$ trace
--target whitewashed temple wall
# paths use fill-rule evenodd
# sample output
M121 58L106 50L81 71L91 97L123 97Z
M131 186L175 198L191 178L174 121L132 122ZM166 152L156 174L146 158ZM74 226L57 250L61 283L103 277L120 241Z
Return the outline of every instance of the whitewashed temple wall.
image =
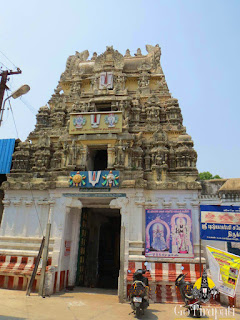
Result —
M82 206L81 199L81 195L78 189L70 188L45 191L13 191L9 190L5 192L3 217L0 232L0 253L8 255L33 256L37 255L43 233L45 235L49 211L50 201L52 206L51 215L51 233L49 251L49 255L52 259L52 265L56 267L57 277L56 292L61 286L60 272L65 272L64 280L66 284L66 274L68 274L68 284L74 286L77 266L79 239L81 211ZM115 189L114 193L126 194L126 197L118 197L110 202L110 208L116 208L120 209L121 217L121 225L125 227L125 245L124 270L126 273L128 266L128 261L162 261L170 262L171 258L162 259L150 257L146 259L143 254L145 245L145 210L154 208L159 209L192 209L193 240L195 255L195 259L188 259L189 264L198 258L199 250L199 210L198 191L187 191L183 190L171 191L163 191L136 189ZM184 263L188 260L184 258Z
M190 209L192 213L193 240L195 256L198 260L199 248L199 209L198 192L194 191L172 190L174 191L163 190L159 191L153 190L138 190L136 189L128 192L127 196L129 199L128 209L129 219L129 232L128 236L129 242L129 259L131 260L142 261L147 259L140 253L143 251L145 244L145 209ZM169 258L164 259L162 258L146 258L150 261L166 260L166 262L172 260ZM189 259L190 263L193 259Z
M54 240L54 247L53 264L59 264L61 260L65 261L68 256L64 256L64 251L65 241L71 241L71 246L74 245L73 232L75 237L79 238L79 231L74 229L77 224L79 230L80 220L81 202L79 204L72 202L72 198L62 196L62 194L70 193L69 189L59 189L48 192L46 191L6 191L4 201L4 210L0 233L0 237L19 237L42 238L42 231L44 236L48 217L49 207L48 202L51 198L54 202L51 218L51 239ZM194 246L198 251L199 239L199 216L198 195L197 191L157 191L137 189L116 189L114 193L126 193L127 201L123 202L121 197L117 208L122 209L122 223L126 228L125 240L129 241L130 249L130 256L135 256L135 258L143 259L141 251L145 244L145 209L192 209L193 239ZM80 195L78 190L71 189L71 194ZM59 256L61 249L63 253Z

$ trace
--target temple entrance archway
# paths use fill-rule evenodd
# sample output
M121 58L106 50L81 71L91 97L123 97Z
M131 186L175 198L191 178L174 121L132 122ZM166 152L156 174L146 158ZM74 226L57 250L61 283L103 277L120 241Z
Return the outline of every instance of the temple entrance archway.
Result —
M118 289L118 281L120 266L120 240L121 220L120 209L101 208L83 207L82 210L80 225L80 231L78 257L77 271L76 276L76 285L95 288L99 288Z

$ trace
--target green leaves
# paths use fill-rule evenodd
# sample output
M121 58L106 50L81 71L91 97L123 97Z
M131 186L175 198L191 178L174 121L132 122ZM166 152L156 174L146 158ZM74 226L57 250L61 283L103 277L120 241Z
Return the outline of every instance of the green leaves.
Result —
M210 172L206 171L208 172L203 172L199 173L199 177L198 175L199 180L204 180L217 179L221 179L223 178L218 175L213 176Z

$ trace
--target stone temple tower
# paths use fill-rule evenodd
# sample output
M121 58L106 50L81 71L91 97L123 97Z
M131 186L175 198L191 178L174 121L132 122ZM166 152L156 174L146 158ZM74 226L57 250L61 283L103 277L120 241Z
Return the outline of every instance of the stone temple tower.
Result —
M21 144L14 156L12 174L9 182L12 187L15 183L20 188L29 183L22 176L25 171L30 179L37 172L40 180L35 180L36 185L40 183L43 189L58 186L60 182L55 178L64 175L69 175L69 170L83 170L94 169L89 162L89 157L102 159L107 158L104 169L119 170L121 174L120 186L125 187L142 187L148 189L193 189L198 187L195 182L197 175L196 163L197 155L190 136L186 133L178 100L173 98L170 93L160 63L161 50L158 45L154 46L146 45L148 55L142 55L140 48L133 57L128 50L124 56L111 47L107 47L106 51L98 57L95 52L90 60L88 51L78 52L67 60L66 69L61 76L59 83L47 106L40 108L37 117L37 122L35 130L31 132L27 141ZM97 124L89 130L69 130L71 115L96 112L118 112L118 122L122 124L120 130L114 130L110 127L104 131L99 131ZM21 181L17 180L17 172L22 172Z
M101 286L103 282L110 283L108 276L114 274L116 284L119 276L119 297L126 297L127 279L126 270L131 263L141 263L148 260L145 254L145 210L154 208L177 209L192 209L192 218L197 228L198 210L194 202L197 198L199 187L196 168L197 154L193 147L193 141L186 131L178 101L170 94L160 62L161 50L159 46L146 45L147 54L143 55L139 48L133 57L127 49L124 56L112 47L107 47L105 52L100 55L95 54L90 58L87 50L69 57L56 89L48 104L39 109L35 128L26 141L19 144L13 156L12 170L4 184L6 204L2 224L1 235L11 237L12 247L22 239L22 247L15 250L15 256L28 257L37 255L37 246L29 250L28 241L35 243L41 236L34 210L37 205L44 230L50 206L52 224L51 245L49 252L53 274L48 283L50 292L61 290L64 286L75 284ZM115 241L112 248L108 248L108 261L102 250L107 247L104 234ZM198 230L192 238L194 251L198 252ZM165 258L164 272L168 273L168 264L172 262L171 258ZM157 257L151 260L151 264L162 263L161 259ZM15 224L14 228L8 228L9 223ZM6 255L11 255L10 251L6 248ZM185 259L178 258L179 264ZM14 206L16 198L19 204ZM196 262L194 257L190 263Z

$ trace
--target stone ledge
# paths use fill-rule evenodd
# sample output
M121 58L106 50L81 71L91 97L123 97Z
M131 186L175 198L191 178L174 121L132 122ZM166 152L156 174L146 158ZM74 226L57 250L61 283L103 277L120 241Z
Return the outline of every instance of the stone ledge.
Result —
M124 180L121 185L122 188L135 188L136 180Z
M129 255L129 261L144 262L142 261L152 263L186 263L199 264L199 257L196 257L192 259L188 258L166 258L158 257L160 258L152 257L146 257L143 255ZM206 263L206 260L203 256L201 262L202 264Z

